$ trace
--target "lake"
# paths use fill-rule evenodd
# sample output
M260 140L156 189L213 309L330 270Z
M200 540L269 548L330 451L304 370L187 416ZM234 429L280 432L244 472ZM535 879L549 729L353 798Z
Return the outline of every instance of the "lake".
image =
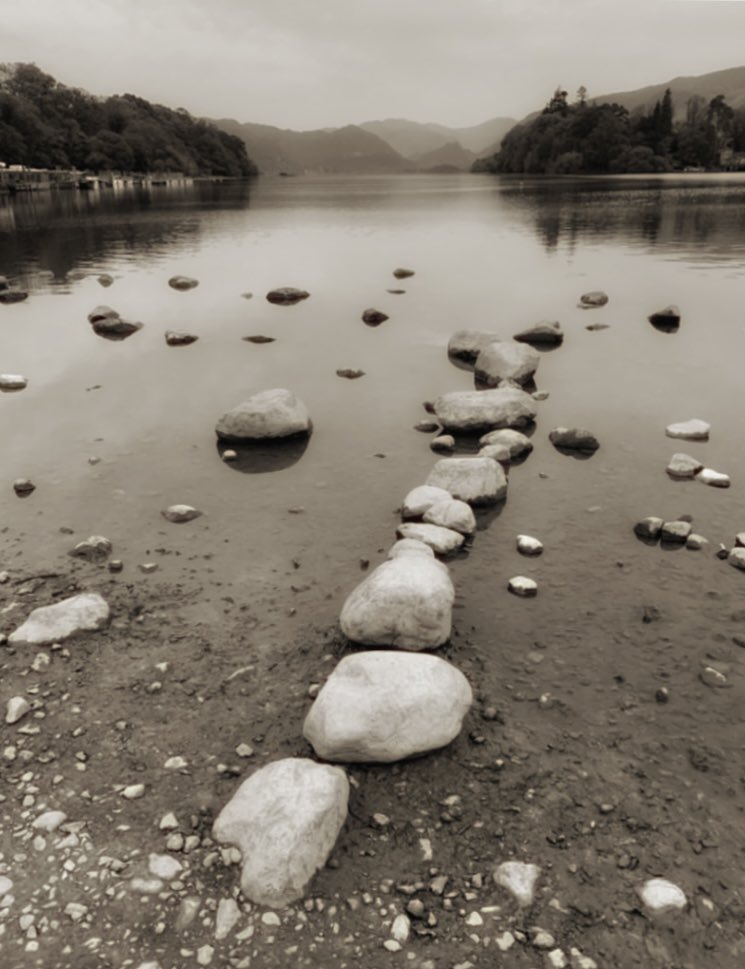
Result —
M458 328L486 329L506 338L540 319L561 321L564 346L542 354L535 384L550 395L540 405L530 457L510 470L507 502L480 515L473 547L449 563L457 592L453 642L444 652L468 675L480 703L493 702L502 713L482 724L476 708L457 747L403 767L400 783L415 785L404 807L385 767L361 770L341 870L319 874L322 893L367 891L369 877L402 879L401 841L371 834L364 819L375 811L428 814L433 839L441 798L466 789L467 812L476 804L484 833L465 834L468 850L437 842L463 885L468 872L486 870L499 849L537 860L556 859L552 881L562 900L584 891L588 950L619 966L629 945L644 965L644 941L623 931L639 876L671 873L687 892L708 891L723 912L744 883L729 834L741 822L735 790L741 784L745 576L713 553L745 528L745 453L738 390L745 351L745 175L545 179L442 176L260 178L253 182L129 194L60 193L0 200L0 273L31 292L26 302L0 308L0 371L26 375L28 389L1 395L0 567L14 576L70 576L115 597L114 640L74 643L65 688L102 727L100 758L158 786L165 756L185 752L196 774L162 783L121 852L139 850L159 813L209 793L210 811L233 791L213 770L248 738L266 759L304 749L299 735L309 682L321 680L343 648L333 631L344 598L391 544L403 495L425 479L436 457L414 425L426 415L422 404L442 392L473 387L473 373L448 361L447 340ZM286 448L246 467L221 461L214 430L218 417L255 391L291 387L309 408L315 428L306 447ZM650 514L671 520L684 513L711 543L701 551L645 545L633 535L633 523ZM728 491L667 477L664 467L675 451L687 451L733 479ZM66 556L73 543L93 534L107 535L125 566L120 577ZM551 427L577 424L594 430L602 447L586 461L559 453L547 440ZM100 302L145 325L129 339L116 343L96 337L85 317ZM710 442L692 443L665 438L665 425L694 416L712 423ZM698 924L687 923L654 965L676 965L703 936ZM173 503L195 504L205 515L185 526L167 524L159 512ZM659 332L646 317L671 302L682 308L678 333ZM264 295L278 285L307 289L311 297L295 306L272 306ZM27 601L0 585L5 632L25 613ZM507 581L518 573L536 579L538 597L524 601L507 593ZM169 662L162 702L144 693L158 659ZM541 538L545 554L526 560L514 550L519 532ZM603 309L578 309L579 295L597 288L610 294ZM199 342L174 349L163 341L166 329L193 331ZM714 689L699 679L710 662L725 671L728 689ZM176 273L197 277L198 288L180 293L167 285ZM36 492L21 501L10 486L20 476L34 480ZM116 717L136 725L129 748L110 724ZM418 841L408 839L405 871L420 871ZM384 311L390 319L373 328L360 320L368 306ZM501 781L482 782L485 762L498 756ZM470 953L471 936L448 953L448 966ZM359 917L341 904L344 937ZM357 381L337 377L340 367L365 370ZM114 925L140 920L135 903ZM391 274L398 265L416 272L400 283ZM136 567L149 560L160 568L151 576ZM250 334L273 337L274 343L244 342ZM729 939L742 938L734 912ZM181 943L165 936L173 961ZM654 699L665 686L670 703Z

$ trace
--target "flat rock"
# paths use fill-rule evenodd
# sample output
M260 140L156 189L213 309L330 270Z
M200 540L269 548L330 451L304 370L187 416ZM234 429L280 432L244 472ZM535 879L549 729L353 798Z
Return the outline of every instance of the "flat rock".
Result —
M497 885L506 889L511 893L521 907L531 906L534 898L535 886L540 875L540 869L537 865L514 861L506 861L497 866L493 873L493 878Z
M663 519L653 516L649 516L637 522L634 526L634 532L639 538L655 540L660 537L661 531L664 523Z
M284 389L270 389L256 394L221 417L216 426L217 437L222 440L233 442L275 439L310 434L311 422L306 406L291 391Z
M274 338L259 334L255 335L251 335L243 337L242 338L243 341L248 342L259 345L267 344L275 342L275 338Z
M464 541L464 535L447 527L435 524L425 523L405 522L397 527L396 533L398 537L414 539L430 546L437 555L448 555L460 548Z
M236 845L243 855L241 883L242 892L250 901L273 908L282 908L301 898L314 873L325 864L346 819L350 783L342 769L316 763L306 758L287 758L266 765L245 780L219 814L213 826L213 838L220 843Z
M460 500L452 498L448 497L433 503L423 513L424 522L450 529L465 535L474 534L476 527L476 521L475 516L469 504Z
M584 428L573 427L575 428L556 427L549 434L549 439L555 447L570 450L575 450L586 453L593 453L600 447L599 442L592 432Z
M41 607L34 610L23 624L11 634L8 641L12 645L45 645L62 641L82 631L94 631L104 628L108 622L110 614L108 603L97 593L82 593L49 606Z
M396 543L390 553L393 557L379 566L353 590L344 603L340 618L342 632L353 642L370 646L387 646L415 650L435 648L447 642L451 634L452 610L455 593L447 568L434 559L432 549L417 540L404 540L412 544Z
M513 576L508 583L508 590L519 597L533 597L537 595L538 587L536 582L528 577L522 576Z
M731 484L731 480L728 475L709 468L703 467L696 475L696 480L713 487L724 488L729 488Z
M435 464L427 479L427 484L445 489L455 498L473 505L484 505L493 504L507 497L507 480L503 470L499 463L488 457L443 458Z
M414 425L414 429L423 433L433 433L439 430L439 425L436 421L420 420Z
M0 391L9 392L22 390L26 388L28 382L25 376L14 374L0 374Z
M368 308L363 311L361 319L369 326L376 326L384 322L389 319L388 315L374 308Z
M646 909L655 914L661 914L671 911L684 909L688 903L685 894L676 884L662 878L655 878L647 880L637 891Z
M745 570L745 548L740 547L736 547L731 549L727 557L729 564L741 570Z
M701 461L685 453L675 453L671 458L666 469L669 476L676 479L692 479L697 473L703 469L703 465Z
M522 427L533 422L537 413L537 404L530 395L518 388L500 388L491 390L455 391L438 396L433 403L435 415L445 429L449 431L473 433L503 428Z
M415 275L415 271L405 268L398 267L393 272L394 277L398 279L402 279L411 277Z
M166 520L173 523L186 523L200 517L203 513L199 510L189 505L183 504L175 504L165 509L161 513Z
M517 536L516 543L517 551L521 554L528 556L536 556L542 554L543 550L543 544L537 539L531 536L522 534Z
M390 763L446 746L457 736L473 699L471 688L465 676L450 663L429 654L395 653L384 651L368 651L347 656L341 660L320 691L305 720L303 734L320 758L333 761Z
M493 446L497 445L508 449L510 457L515 458L529 453L533 450L533 445L530 439L524 434L511 428L503 428L503 429L491 431L484 435L479 439L479 443L482 447Z
M686 421L674 423L667 426L665 432L668 437L678 439L701 441L707 441L709 437L711 426L708 422L695 418Z
M336 376L352 380L358 379L365 375L365 371L358 369L344 368L342 369L336 369Z
M196 335L180 331L167 330L165 334L165 340L168 346L184 346L192 344L200 338Z
M455 438L451 435L440 435L430 440L430 449L436 452L451 452L455 450L456 446Z
M282 287L269 291L265 298L271 303L283 305L292 305L308 298L310 294L306 291L292 287Z
M13 288L10 288L0 291L0 304L4 304L8 305L21 302L26 300L28 296L28 292Z
M475 362L475 378L489 387L497 387L502 381L509 380L521 386L531 380L540 362L540 355L533 347L513 340L507 341L492 342L482 349Z
M411 490L405 497L402 508L402 518L409 519L422 517L433 504L452 499L451 493L443 488L426 485L422 485Z
M181 275L172 276L167 282L170 287L179 291L186 291L194 288L199 285L198 280L194 279L194 278Z
M448 355L453 358L468 363L474 363L482 350L492 343L497 342L501 339L498 334L491 332L468 330L459 330L451 337L448 344Z
M580 308L594 308L603 306L607 304L609 299L608 295L602 291L590 291L580 296L579 304Z
M70 550L69 554L74 557L84 558L89 561L101 561L107 558L112 552L112 544L110 540L104 536L94 535L78 543Z
M514 341L526 343L535 346L555 346L559 345L563 342L564 336L560 323L555 321L542 321L521 331L513 336Z
M688 538L692 530L692 526L690 522L682 520L676 520L672 521L664 522L660 531L660 535L662 540L669 543L684 543Z

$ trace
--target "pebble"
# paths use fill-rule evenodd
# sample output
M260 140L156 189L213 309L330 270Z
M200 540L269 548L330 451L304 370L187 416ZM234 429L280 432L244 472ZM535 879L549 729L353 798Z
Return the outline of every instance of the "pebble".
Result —
M163 816L159 823L159 829L164 831L178 829L179 824L177 819L173 812L169 812Z
M691 533L686 540L686 547L690 550L699 550L708 544L708 540L702 535Z
M668 437L673 438L689 440L697 440L704 441L708 440L711 427L709 423L699 419L692 419L687 421L675 423L668 425L665 432Z
M474 911L469 914L465 920L466 925L472 927L476 927L483 926L484 922L482 917L478 911Z
M26 496L31 494L36 488L33 482L29 479L16 479L13 484L13 488L17 496Z
M275 912L271 911L267 911L262 914L261 920L264 925L271 926L277 926L281 925L281 919Z
M248 758L254 755L254 749L250 745L245 743L241 743L235 748L235 752L239 757L244 758Z
M122 560L118 559L109 560L108 567L109 572L114 573L118 573L123 570L124 564Z
M222 460L226 462L230 462L236 460L238 456L237 452L233 449L227 449L222 452Z
M185 758L179 755L168 758L164 764L164 769L175 770L183 769L188 767L188 763Z
M692 479L703 467L703 463L697 459L685 453L675 453L671 458L666 469L669 476L678 479Z
M504 931L500 936L496 937L495 941L500 951L505 952L512 948L516 941L515 936L509 931Z
M88 913L88 907L80 903L70 902L65 907L64 912L72 921L77 922L84 918Z
M433 433L439 430L440 426L437 422L425 420L421 420L414 425L415 430L425 433Z
M140 571L146 574L154 573L158 568L158 563L149 562L147 563L141 563L139 566Z
M730 550L727 556L727 560L732 566L745 571L745 548L735 547Z
M687 906L687 900L685 894L675 883L662 878L654 878L645 882L638 890L641 899L646 908L653 913L658 914L674 910L682 910Z
M233 929L240 918L240 910L236 902L233 898L224 898L219 901L215 923L215 939L220 940L226 938Z
M144 784L140 783L127 786L121 791L121 796L128 800L138 799L144 796L145 790Z
M712 667L707 666L700 672L699 677L704 684L711 687L718 688L727 687L729 684L726 676L719 671Z
M156 877L151 878L135 877L130 880L130 888L134 891L144 894L149 894L153 895L158 894L164 889L164 883L160 879Z
M696 474L696 480L713 487L724 488L729 488L731 484L731 480L728 475L709 468L705 467Z
M410 916L418 919L423 918L425 911L424 903L419 899L412 899L407 903L406 910Z
M634 527L634 531L637 536L641 538L656 540L659 537L664 523L663 519L652 516L649 516L636 523Z
M6 895L12 890L13 886L13 881L6 876L0 874L0 898L2 898Z
M663 541L685 543L692 530L691 523L683 520L677 520L664 523L661 530L661 537Z
M201 966L207 966L211 964L214 953L214 948L210 945L206 944L197 949L197 963Z
M391 937L400 944L405 944L409 938L411 930L411 923L409 918L404 914L400 914L394 919L391 930Z
M554 937L546 930L538 926L534 926L529 929L529 937L532 945L537 948L542 949L550 949L554 947L556 943Z
M537 865L515 861L509 861L499 864L492 875L497 884L506 889L512 894L521 906L527 906L533 903L535 885L540 874L540 869Z
M386 939L383 944L384 948L391 952L396 952L401 951L402 946L399 942L394 939Z
M557 948L547 953L547 961L549 965L553 967L553 969L566 969L568 963L564 952L560 949Z
M183 867L181 863L169 855L150 853L148 865L151 874L167 881L173 880L181 871Z
M20 696L15 696L8 700L6 710L5 723L11 725L19 721L31 710L31 706L26 699Z
M532 597L536 596L538 589L537 583L533 580L524 576L513 576L508 583L508 590L519 597Z
M189 505L183 504L176 504L170 506L161 512L164 518L172 523L184 523L189 522L201 516L203 513L197 509Z
M15 374L0 374L0 391L18 391L24 389L27 385L27 378L21 375Z
M51 833L57 830L67 819L67 814L59 810L52 810L44 813L37 817L32 824L32 829L41 830Z
M535 556L540 555L543 551L543 544L536 538L526 535L517 535L516 546L519 553L528 556Z
M431 450L438 452L445 452L449 453L454 451L456 446L455 438L451 435L441 435L431 440L430 445Z

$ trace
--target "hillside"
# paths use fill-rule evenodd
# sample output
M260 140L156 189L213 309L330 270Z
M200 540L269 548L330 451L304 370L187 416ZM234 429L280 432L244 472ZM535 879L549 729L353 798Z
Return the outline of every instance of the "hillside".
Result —
M392 119L364 122L360 127L381 137L403 156L412 160L417 160L422 156L455 142L464 149L477 155L484 153L489 148L495 151L504 134L515 124L514 119L500 117L491 119L475 126L454 128L434 123L422 123L401 119Z
M257 172L242 143L206 121L193 118L185 109L174 110L129 94L99 98L81 90L67 87L32 64L2 64L0 68L0 162L40 168L57 168L99 171L110 170L144 173L168 171L179 171L191 176L202 175L240 177Z
M691 97L697 95L704 98L707 102L718 95L724 95L726 101L734 109L745 106L745 66L694 76L683 76L658 84L630 91L613 93L589 98L599 103L618 103L631 112L641 108L646 110L652 108L657 100L662 98L666 89L670 89L673 102L674 115L676 119L684 116L687 102Z
M429 152L423 154L414 159L417 169L425 171L436 169L440 170L444 168L462 171L468 171L477 157L473 152L466 149L457 141L451 141Z
M381 138L353 124L342 128L299 131L252 123L241 123L231 119L223 119L215 122L221 130L241 139L261 172L265 174L284 172L290 174L315 173L393 173L411 170L412 164Z

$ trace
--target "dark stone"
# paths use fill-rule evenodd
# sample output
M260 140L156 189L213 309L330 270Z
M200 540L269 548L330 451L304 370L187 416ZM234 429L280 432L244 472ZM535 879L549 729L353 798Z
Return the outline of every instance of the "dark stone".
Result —
M552 430L549 435L549 439L557 448L561 448L569 450L575 450L586 453L594 453L600 446L598 441L594 434L588 430L583 428L564 428L560 427Z
M393 271L394 278L401 279L412 277L415 273L412 270L404 268L398 268Z
M397 295L401 295L406 293L406 290L402 289L386 289L389 294Z
M254 335L248 336L242 338L244 341L256 344L265 344L275 342L275 338L270 337L262 335Z
M169 279L168 284L171 288L181 291L184 291L192 289L198 286L198 280L188 277L178 275Z
M585 329L592 332L604 330L610 328L610 324L597 323L586 325Z
M101 286L107 288L111 286L114 282L114 278L109 274L105 273L98 276L97 280Z
M36 486L28 479L17 479L13 485L14 490L17 496L22 497L28 496L34 491Z
M12 289L6 289L0 292L0 303L5 304L14 304L23 301L28 297L28 293L24 291Z
M679 308L674 305L670 305L659 311L652 314L648 317L648 321L656 328L664 332L672 332L678 329L680 324L681 316Z
M348 369L340 369L336 370L336 375L340 377L345 378L352 380L357 379L365 375L365 371L361 370Z
M559 323L554 321L544 321L525 329L514 335L513 339L518 342L522 342L534 346L558 346L563 342L564 336L563 332Z
M385 313L373 308L367 308L362 315L362 319L367 325L376 326L389 319L389 318Z
M604 306L608 303L608 297L606 293L602 291L592 291L581 295L579 305L582 308L592 308Z
M282 287L271 291L267 294L266 298L270 303L282 305L291 305L301 301L309 297L309 292L291 287Z
M169 330L165 334L166 343L170 346L184 346L189 345L197 341L199 338L195 335L187 333Z

